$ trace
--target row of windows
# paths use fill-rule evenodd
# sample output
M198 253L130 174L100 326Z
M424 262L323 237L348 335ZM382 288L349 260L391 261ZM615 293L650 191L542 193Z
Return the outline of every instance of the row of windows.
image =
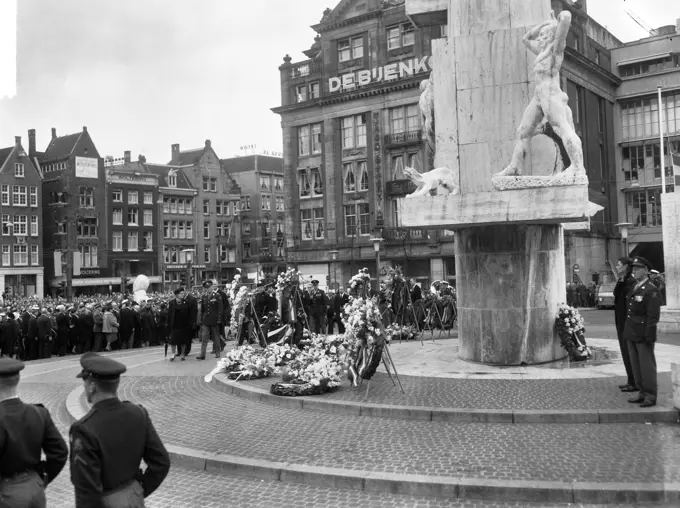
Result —
M620 66L620 75L623 77L629 77L638 75L658 72L667 69L671 69L680 66L680 55L675 55L662 58Z
M271 180L269 176L260 176L259 178L260 186L260 190L268 191L271 190ZM274 191L283 191L283 177L275 176L277 177L273 177L274 181Z
M193 223L190 221L164 221L163 228L163 234L164 238L193 239Z
M303 84L295 86L295 98L298 103L318 98L320 97L320 85L319 81L315 81L308 83Z
M139 192L137 191L127 190L127 204L139 204ZM123 202L123 190L117 189L112 190L112 196L113 202ZM153 192L143 192L143 204L153 204Z
M277 257L281 258L285 257L285 247L283 242L277 242L274 246L274 251L272 254ZM253 255L251 244L251 242L247 241L242 243L242 255L244 259L252 257ZM269 248L266 248L266 251L269 251Z
M660 143L651 141L643 144L622 147L622 169L625 181L636 181L640 178L640 173L650 169L654 171L653 178L661 178L661 166ZM672 166L668 158L669 150L669 144L664 143L664 166L666 169L666 176L672 176ZM675 153L680 149L680 142L671 142L670 152Z
M621 103L622 127L622 139L636 139L650 137L659 135L658 99L654 98L637 100ZM669 133L680 132L680 93L662 96L663 117L665 124L664 132Z
M370 235L370 204L360 202L344 205L344 221L345 235L349 237ZM320 240L325 237L325 230L324 209L321 207L309 209L303 209L300 211L301 227L301 237L303 241Z
M44 173L65 170L67 166L67 162L65 161L42 165L41 164L41 169L42 169Z
M87 268L90 267L98 267L98 249L97 245L81 244L78 248L78 252L80 256L80 261L81 267Z
M29 266L29 250L30 252L30 264L34 266L40 266L39 257L39 249L38 245L15 244L11 246L13 254L13 264L11 261L10 245L6 244L2 244L2 266Z
M130 207L127 211L127 226L139 226L139 209L135 207ZM114 208L112 212L113 225L123 225L123 208ZM143 209L143 226L153 226L153 210L149 209Z
M215 215L232 215L233 210L237 207L237 201L232 202L224 200L217 200L216 202ZM210 215L211 213L209 200L203 200L203 215ZM250 209L250 197L248 196L248 209Z
M281 238L284 233L283 229L283 224L267 220L265 220L260 223L262 237L265 238L270 237L273 233L277 238ZM246 222L242 224L242 234L245 236L251 235L252 229L251 223Z
M217 192L217 180L216 178L208 177L203 177L202 182L203 186L202 184L203 191L208 192Z
M298 156L304 156L312 154L320 154L322 149L321 131L321 123L318 123L304 126L298 128Z
M127 237L127 251L139 251L139 235L137 231L129 231ZM123 251L123 231L112 231L112 251ZM153 232L144 232L142 236L142 249L145 251L149 251L153 250Z
M36 186L12 185L11 200L11 206L25 206L38 207L38 189ZM10 187L6 184L0 185L0 203L6 206L10 206Z
M261 194L261 209L265 211L271 211L272 203L272 195ZM284 196L275 196L275 211L284 211Z
M411 22L407 22L388 27L386 31L387 45L388 50L391 50L413 46L415 43L415 29ZM356 36L337 41L337 54L339 62L345 62L356 59L363 58L364 54L364 36Z
M184 214L193 214L193 198L171 198L165 197L163 201L163 213Z
M2 236L39 236L38 217L36 216L30 216L30 233L28 227L28 216L24 215L14 215L11 220L9 214L4 214L1 216L2 224Z

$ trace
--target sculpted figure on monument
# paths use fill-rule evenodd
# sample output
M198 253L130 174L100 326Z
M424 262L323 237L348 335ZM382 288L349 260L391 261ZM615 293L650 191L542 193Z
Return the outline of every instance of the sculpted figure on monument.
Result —
M422 136L426 141L429 149L434 155L435 151L435 128L434 105L434 85L431 76L427 79L423 80L420 84L420 93L419 106L421 114L422 126Z
M537 55L534 68L535 80L534 96L525 111L517 131L517 139L510 163L498 176L506 176L521 175L524 168L524 159L530 147L530 139L538 134L545 134L554 137L555 133L562 142L570 164L563 172L578 175L585 175L581 141L575 131L572 112L568 105L568 96L560 88L560 71L564 56L567 35L571 24L571 14L567 11L561 11L556 20L552 12L551 19L533 28L525 34L523 41L530 51Z
M460 194L459 184L456 180L456 176L454 172L448 168L444 167L436 168L426 173L420 173L413 168L405 167L404 174L419 188L414 192L405 197L410 198L424 196L429 196L431 191L436 191L436 195Z

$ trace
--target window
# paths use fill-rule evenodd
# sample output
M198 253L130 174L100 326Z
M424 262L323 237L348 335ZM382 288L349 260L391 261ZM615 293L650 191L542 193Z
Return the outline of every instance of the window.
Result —
M193 239L193 223L191 222L186 222L185 228L186 230L186 238L189 239Z
M399 107L390 109L390 119L391 133L394 134L417 131L420 129L419 120L419 113L417 105L408 105L410 106Z
M87 187L80 187L79 192L80 192L79 197L80 208L90 208L94 207L94 189Z
M222 215L222 201L218 200L217 199L216 204L215 215Z
M356 180L354 170L354 163L344 163L343 166L343 184L344 192L347 193L356 192Z
M179 230L178 221L171 221L171 225L170 230L171 234L171 238L178 238L179 234L178 233Z
M263 238L267 238L269 237L271 232L270 229L270 225L269 221L264 220L266 221L262 221L261 225L262 235Z
M16 178L23 178L25 177L24 168L24 164L22 163L15 163L14 166L14 174Z
M145 209L143 212L143 222L144 226L152 226L153 224L153 211L150 209Z
M298 156L304 156L309 155L310 151L310 126L308 125L306 126L298 127Z
M144 232L143 235L143 248L145 251L149 251L153 250L153 233L151 232Z
M250 235L251 233L251 224L249 223L244 223L242 233L245 235Z
M203 178L203 191L210 192L216 192L217 190L217 182L216 178L204 177Z
M98 265L97 258L97 245L80 245L79 250L81 258L81 267L95 267Z
M209 191L209 178L205 177L203 177L202 182L202 187L203 191Z
M177 213L182 214L186 213L185 212L185 200L183 199L178 199L177 202Z
M19 185L13 185L12 188L13 206L27 206L27 187Z
M33 236L37 236L39 235L38 224L38 217L36 216L31 216L30 235Z
M300 211L301 215L301 234L302 240L312 240L314 236L313 230L312 217L312 213L313 213L311 209L304 209Z
M122 196L122 190L113 190L112 195L113 196L112 198L114 202L121 202L123 201Z
M366 114L359 114L359 115L341 118L342 142L342 148L366 147Z
M316 154L321 153L322 149L321 136L321 123L311 124L311 144L312 142L311 153Z
M127 220L129 226L131 225L135 226L138 225L138 209L133 207L128 209Z
M210 254L211 248L209 245L205 245L207 246L204 246L204 262L207 263L205 264L210 263Z
M208 200L204 200L203 203L203 214L205 215L209 215L210 213L210 204Z
M630 101L626 103L621 103L621 109L622 139L636 139L655 136L658 136L658 99L656 97L648 99ZM663 118L665 125L664 132L671 133L680 131L680 93L676 93L662 96Z
M261 209L263 210L267 210L267 211L271 210L271 196L269 195L261 195Z
M274 190L277 191L283 191L283 178L281 177L275 177L274 180Z
M403 24L387 28L387 35L388 49L391 50L414 45L415 37L414 26L410 23L401 23Z
M163 205L163 213L168 214L166 213L170 213L170 202L168 198L164 198Z
M620 73L622 77L630 77L642 74L655 73L666 69L673 68L674 63L672 57L668 55L668 57L659 58L622 66L620 68Z
M284 211L284 198L281 196L276 196L275 200L276 202L276 211Z
M655 189L643 189L631 192L626 192L626 220L634 225L631 227L658 227L662 226L661 208L660 194L661 196L661 188Z
M4 215L4 213L1 217L2 225L2 235L5 236L9 236L13 234L13 226L8 225L10 222L9 215Z
M260 185L260 189L263 190L269 190L270 180L271 179L267 176L261 176L259 177Z
M355 37L338 41L337 45L338 59L339 62L343 62L358 58L362 58L364 53L363 50L363 36Z
M302 84L304 85L300 85L296 86L296 102L303 102L307 100L307 84Z
M229 235L229 224L227 223L218 222L216 226L216 233L217 237L228 237Z
M112 212L113 212L112 216L113 220L113 224L120 225L122 225L123 221L122 217L123 215L122 208L114 208Z
M178 212L178 205L177 201L179 201L175 198L171 198L170 201L170 213L172 213L174 214Z
M210 178L210 191L213 192L217 192L217 179L215 178Z
M320 85L318 81L317 82L313 82L309 84L309 99L313 99L321 97L320 96Z
M358 161L357 164L358 168L357 173L359 177L359 191L368 191L368 174L366 161Z
M318 240L324 238L324 212L323 208L313 208L314 220L314 239Z
M178 221L178 238L182 239L186 239L186 235L185 222L184 221Z
M245 211L247 211L251 210L251 200L249 195L246 195L241 197L241 209Z
M138 232L136 231L132 231L128 232L128 251L138 251Z
M31 250L31 264L34 266L38 266L40 265L39 260L39 249L38 245L32 245L30 246Z
M128 191L128 203L131 204L137 204L139 203L139 199L138 191Z
M169 221L164 221L163 226L163 236L165 239L170 238L170 225Z
M211 238L210 233L210 223L208 222L204 222L203 231L204 240L205 239L209 239Z
M323 196L323 181L321 173L319 168L311 168L312 186L312 196Z
M370 228L369 217L370 215L368 203L356 203L349 205L345 205L345 232L346 236L365 235L370 235Z
M144 204L153 204L153 193L151 192L144 192Z
M29 190L30 192L29 199L29 203L31 207L37 207L38 205L38 188L34 186L31 186Z
M97 227L98 223L96 218L87 218L85 219L79 219L77 223L77 235L80 237L97 237Z
M11 262L10 261L10 246L6 244L2 244L2 264L5 266L10 266Z
M7 184L3 184L0 189L1 189L0 194L1 196L0 201L2 205L9 205L9 187Z
M173 188L177 187L177 177L176 172L174 173L169 173L167 179L168 187L173 187Z
M28 217L25 215L15 215L13 220L14 226L14 236L27 236Z
M113 251L121 251L123 250L123 246L122 231L113 231L112 235L113 245Z
M28 265L28 246L25 244L15 244L13 247L14 255L13 265L17 266L24 266Z
M311 196L311 190L309 178L309 174L308 170L304 169L298 171L299 195L300 198L307 197Z
M368 180L368 174L366 161L357 161L343 164L343 188L345 193L349 193L359 191L367 191L369 183Z
M249 242L243 242L243 256L244 258L248 258L251 257L251 243Z

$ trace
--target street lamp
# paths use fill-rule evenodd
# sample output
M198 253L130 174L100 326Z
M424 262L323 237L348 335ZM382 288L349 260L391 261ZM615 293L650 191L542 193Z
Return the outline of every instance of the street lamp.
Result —
M621 223L617 223L616 225L619 229L624 245L624 255L627 256L629 255L628 242L628 228L633 225L632 223L625 222Z
M334 273L333 281L333 285L334 289L338 289L335 287L337 284L337 277L336 266L336 262L339 252L338 250L330 250L329 253L331 257L333 264L333 275Z
M187 286L188 286L187 290L190 290L192 286L192 272L193 254L195 251L195 249L184 249L179 252L185 253L187 261Z
M380 272L380 245L382 241L383 243L383 238L378 237L374 237L370 239L373 243L374 250L376 258L376 292L379 292L380 288L379 280Z

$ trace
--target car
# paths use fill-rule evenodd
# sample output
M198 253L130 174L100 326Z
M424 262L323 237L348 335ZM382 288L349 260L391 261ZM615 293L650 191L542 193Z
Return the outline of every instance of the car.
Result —
M602 284L598 289L596 300L596 304L598 309L610 308L614 308L614 293L613 293L616 283L611 283L609 284Z

